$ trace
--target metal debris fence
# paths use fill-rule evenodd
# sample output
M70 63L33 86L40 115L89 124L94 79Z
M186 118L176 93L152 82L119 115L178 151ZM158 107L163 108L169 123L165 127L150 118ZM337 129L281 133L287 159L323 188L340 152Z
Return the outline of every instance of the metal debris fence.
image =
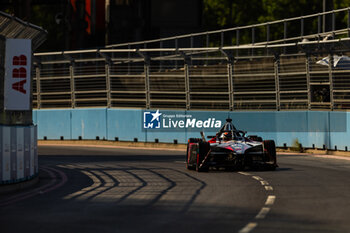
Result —
M344 70L315 63L327 56L333 57L327 54L314 54L302 53L282 55L251 57L231 57L219 47L216 51L209 51L210 59L205 59L201 53L195 54L193 50L189 53L181 53L177 51L162 57L151 57L152 50L144 51L126 51L133 53L133 58L124 58L120 56L121 50L99 50L83 53L79 51L52 55L42 54L36 54L36 67L33 72L34 81L33 86L33 108L119 107L142 108L178 109L252 110L301 110L310 109L342 110L350 108L350 70Z
M32 41L32 47L33 51L39 47L46 39L47 33L44 29L40 27L21 20L20 19L0 11L0 36L7 38L27 39L31 39Z

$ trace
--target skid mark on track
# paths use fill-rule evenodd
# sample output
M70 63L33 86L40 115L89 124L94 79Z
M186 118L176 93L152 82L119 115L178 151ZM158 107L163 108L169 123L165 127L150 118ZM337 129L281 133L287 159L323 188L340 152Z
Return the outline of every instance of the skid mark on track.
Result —
M82 173L89 177L93 182L93 184L83 189L68 195L63 198L64 199L70 199L75 198L82 197L86 194L95 190L101 186L102 184L102 182L92 173L88 171L82 171Z
M178 206L178 211L186 212L197 197L206 184L196 178L185 173L174 169L149 166L141 167L124 166L120 165L116 166L105 166L101 168L98 164L90 165L83 167L79 164L75 165L62 165L63 168L77 170L85 175L92 181L91 185L64 197L65 201L74 199L78 200L91 201L95 203L109 202L114 205L151 206L158 206L167 205L174 201L183 204Z
M0 202L0 206L4 206L16 203L23 200L33 197L40 194L41 195L57 189L62 186L68 181L67 177L65 173L57 169L46 166L41 166L39 169L48 173L51 179L50 182L44 185L32 190L12 196Z
M259 182L264 188L268 194L267 198L264 205L259 212L255 217L255 221L250 222L239 231L239 233L249 233L255 229L258 225L258 220L263 220L267 215L270 212L271 208L275 202L276 198L276 196L272 194L273 190L273 187L269 184L270 183L262 178L262 177L250 174L251 173L243 172L237 172L242 175L249 176L253 179Z

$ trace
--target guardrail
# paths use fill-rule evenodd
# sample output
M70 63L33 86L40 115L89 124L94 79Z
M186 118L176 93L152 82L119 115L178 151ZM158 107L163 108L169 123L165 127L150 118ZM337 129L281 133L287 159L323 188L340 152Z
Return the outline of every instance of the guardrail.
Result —
M31 99L30 91L31 77L29 73L31 65L31 60L32 51L42 44L45 39L47 32L42 28L24 21L0 11L0 87L0 94L1 98L0 105L0 185L19 182L31 179L38 175L37 133L37 127L33 125L31 105L22 103L30 103ZM20 98L10 91L22 83L20 95L25 96ZM16 100L13 105L9 105L7 100ZM15 42L11 39L26 39L18 41ZM18 48L15 52L13 48ZM23 87L26 83L25 90ZM15 75L17 73L22 75Z
M41 53L35 54L34 89L33 103L35 108L115 107L177 109L196 110L194 109L237 110L342 110L350 108L350 87L348 70L333 66L333 54L345 55L349 52L350 8L247 26L145 41L107 46L101 49ZM325 57L329 57L329 67L315 63ZM331 17L331 26L327 31L325 17ZM299 27L300 31L296 36L290 33ZM242 41L249 33L251 41ZM283 33L277 36L276 32L282 28Z

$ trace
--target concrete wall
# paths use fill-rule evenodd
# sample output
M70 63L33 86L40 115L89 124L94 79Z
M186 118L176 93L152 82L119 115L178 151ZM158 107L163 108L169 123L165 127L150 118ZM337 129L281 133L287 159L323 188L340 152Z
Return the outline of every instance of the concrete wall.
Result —
M38 174L38 167L37 144L37 126L6 126L0 125L0 184L16 183L21 181L28 180L32 178Z
M203 119L210 117L224 121L228 117L232 118L236 128L248 131L248 134L256 134L266 139L271 139L275 140L278 146L283 146L285 142L290 147L295 139L296 139L306 147L310 147L314 146L321 149L324 144L327 148L334 149L335 145L340 150L344 150L347 146L350 150L350 129L347 123L350 118L350 113L346 112L312 111L261 111L247 112L207 111L174 111L160 110L164 114L174 113L186 114L190 114ZM33 115L33 120L38 126L38 139L59 139L62 135L65 140L82 138L83 139L101 139L127 141L133 141L136 137L138 141L153 142L157 139L161 142L168 142L173 143L175 139L180 143L186 143L187 139L191 137L199 137L199 129L179 129L170 131L164 130L149 130L142 129L143 124L142 120L143 110L139 109L115 109L97 108L93 109L34 110ZM204 132L208 135L214 134L216 130L204 129Z

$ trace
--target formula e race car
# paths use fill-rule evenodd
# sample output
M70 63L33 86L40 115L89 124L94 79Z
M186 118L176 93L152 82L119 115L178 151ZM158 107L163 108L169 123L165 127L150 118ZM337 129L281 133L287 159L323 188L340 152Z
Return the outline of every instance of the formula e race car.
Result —
M189 138L187 146L186 165L187 169L199 171L208 171L209 167L222 168L229 170L242 170L247 168L256 169L262 169L275 170L278 166L277 164L275 142L272 140L262 140L262 138L255 135L249 136L245 136L246 132L236 129L232 123L232 119L226 119L226 122L216 135L217 136L208 136L209 141L206 141L204 134L201 132L202 138Z

